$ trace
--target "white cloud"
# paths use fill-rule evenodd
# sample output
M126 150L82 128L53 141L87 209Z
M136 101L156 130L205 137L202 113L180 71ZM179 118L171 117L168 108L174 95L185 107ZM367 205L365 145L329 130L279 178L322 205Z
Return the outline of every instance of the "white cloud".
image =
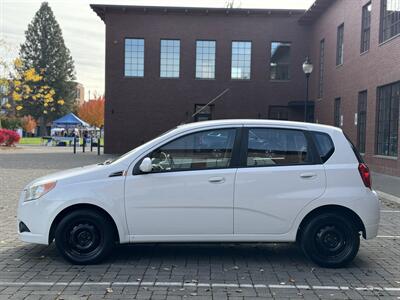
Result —
M121 0L117 1L105 0L48 0L49 3L63 31L63 35L67 46L70 50L74 60L77 74L77 78L85 87L87 96L90 89L92 96L94 91L100 93L104 93L104 59L105 55L104 32L104 24L90 8L89 3L96 3L141 5L184 6L223 7L226 0ZM38 0L0 0L0 39L4 39L17 52L20 44L24 41L24 33L39 7L42 1ZM315 0L266 0L262 1L258 0L236 0L235 2L244 8L281 8L304 9L308 8Z

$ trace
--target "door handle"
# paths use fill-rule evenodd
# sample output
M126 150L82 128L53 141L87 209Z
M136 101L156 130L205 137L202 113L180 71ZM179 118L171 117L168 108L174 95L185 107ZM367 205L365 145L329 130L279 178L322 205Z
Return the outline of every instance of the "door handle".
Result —
M304 173L300 174L300 177L304 179L311 179L317 177L317 174L315 173Z
M212 177L207 180L211 183L222 183L226 180L225 179L224 177Z

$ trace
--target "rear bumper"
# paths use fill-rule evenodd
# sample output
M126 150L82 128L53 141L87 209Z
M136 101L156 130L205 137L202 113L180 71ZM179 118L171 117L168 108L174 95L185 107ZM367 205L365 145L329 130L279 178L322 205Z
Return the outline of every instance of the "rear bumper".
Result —
M373 224L375 225L371 225L365 226L365 230L366 234L365 238L368 240L369 239L375 238L377 236L379 228L379 224Z
M375 238L378 234L380 218L380 209L381 203L377 193L375 191L371 191L369 194L368 201L368 208L369 206L368 214L365 214L364 219L365 235L366 240L370 239Z

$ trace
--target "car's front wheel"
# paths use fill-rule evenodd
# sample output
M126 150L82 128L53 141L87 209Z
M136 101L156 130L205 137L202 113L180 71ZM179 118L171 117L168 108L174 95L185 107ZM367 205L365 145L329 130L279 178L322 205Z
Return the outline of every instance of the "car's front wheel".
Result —
M58 250L63 257L74 264L91 264L98 263L109 255L115 244L113 225L109 219L101 214L91 210L84 209L74 211L65 216L56 227L55 236L55 243Z
M345 266L354 259L358 252L360 244L360 235L356 227L353 222L344 216L332 213L325 213L312 218L302 229L302 233L300 239L300 246L307 257L320 266L325 267L337 268Z

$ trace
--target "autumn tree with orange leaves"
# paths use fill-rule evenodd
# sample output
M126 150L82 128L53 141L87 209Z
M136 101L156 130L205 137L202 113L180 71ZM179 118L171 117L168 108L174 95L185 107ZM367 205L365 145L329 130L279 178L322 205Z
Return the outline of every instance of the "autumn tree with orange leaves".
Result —
M91 125L99 128L103 126L104 126L104 109L105 101L104 97L98 97L97 99L91 100L88 101L79 106L78 111L78 116L85 121Z
M37 124L34 118L32 118L29 114L28 116L24 116L21 120L21 125L24 130L28 133L32 134L34 131L37 125Z

